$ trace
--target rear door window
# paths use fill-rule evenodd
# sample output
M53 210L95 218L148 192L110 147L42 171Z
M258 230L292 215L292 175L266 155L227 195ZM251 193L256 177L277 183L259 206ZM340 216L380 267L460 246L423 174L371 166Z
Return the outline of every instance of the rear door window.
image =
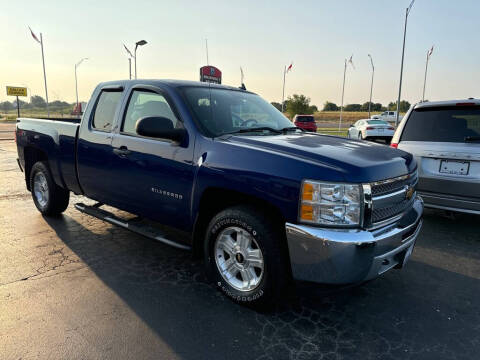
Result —
M92 122L92 127L97 130L105 131L110 132L113 124L116 111L122 97L122 91L117 91L103 90L100 94L96 106Z
M480 137L480 106L454 106L452 107L422 108L414 110L409 117L406 124L401 137L401 141L415 141L438 142L465 142L472 138Z
M314 117L312 116L298 116L296 119L297 121L302 122L314 122Z

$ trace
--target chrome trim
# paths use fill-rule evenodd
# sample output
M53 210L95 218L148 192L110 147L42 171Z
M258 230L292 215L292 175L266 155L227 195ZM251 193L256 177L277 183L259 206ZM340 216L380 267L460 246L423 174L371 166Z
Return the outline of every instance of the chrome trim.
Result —
M405 180L409 178L411 178L415 176L418 176L418 171L416 168L416 170L409 174L408 174L393 178L382 180L370 183L372 187L373 186L383 185L385 184L392 183L392 182Z
M369 184L362 184L363 205L362 224L363 228L367 228L370 227L372 219L372 202L371 185Z
M401 253L414 244L422 226L423 201L417 196L412 207L399 222L374 230L350 229L337 229L321 228L298 224L286 223L285 228L293 277L298 280L311 281L320 283L343 284L369 280L402 263Z
M382 195L373 197L373 201L383 200L384 199L396 196L406 192L407 189L404 186L404 188L400 190L395 192L389 193Z

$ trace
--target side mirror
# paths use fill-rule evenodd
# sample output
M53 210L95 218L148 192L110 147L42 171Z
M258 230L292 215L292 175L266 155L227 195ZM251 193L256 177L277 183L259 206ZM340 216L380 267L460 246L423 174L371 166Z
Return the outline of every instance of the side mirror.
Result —
M184 137L187 132L183 129L175 129L171 120L167 118L163 117L144 117L137 120L136 125L136 131L139 135L148 137L168 139L173 141L180 142Z
M355 125L353 124L351 124L350 127L355 127Z

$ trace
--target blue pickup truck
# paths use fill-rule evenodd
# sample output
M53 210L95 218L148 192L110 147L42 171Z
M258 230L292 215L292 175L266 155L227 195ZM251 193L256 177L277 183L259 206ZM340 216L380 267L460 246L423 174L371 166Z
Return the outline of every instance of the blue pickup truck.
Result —
M68 207L70 191L96 201L95 205L75 204L77 209L106 221L204 257L208 274L224 294L241 303L262 304L281 296L291 280L335 284L357 283L374 278L391 269L404 267L412 251L422 224L423 202L416 194L417 166L412 154L369 142L304 132L258 95L239 88L195 82L167 80L108 81L97 86L79 123L60 121L20 118L17 123L16 136L19 163L36 207L45 216L58 215ZM136 215L134 219L117 216L102 205L108 205ZM188 237L169 235L168 229L179 230Z

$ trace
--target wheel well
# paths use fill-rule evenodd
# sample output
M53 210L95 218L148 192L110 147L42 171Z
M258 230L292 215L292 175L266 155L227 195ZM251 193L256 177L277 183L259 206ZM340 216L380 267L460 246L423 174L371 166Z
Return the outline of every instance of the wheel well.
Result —
M30 173L33 166L36 162L42 161L46 161L49 159L48 158L45 152L36 148L30 147L25 147L24 151L25 169L25 176L26 186L29 191L31 191L30 186Z
M283 215L279 208L264 200L253 196L231 190L219 188L208 188L202 195L198 209L198 213L193 232L193 252L196 257L201 256L203 249L203 244L205 233L209 223L214 216L222 210L235 205L251 205L268 213L270 219L279 224L284 224L285 220Z

